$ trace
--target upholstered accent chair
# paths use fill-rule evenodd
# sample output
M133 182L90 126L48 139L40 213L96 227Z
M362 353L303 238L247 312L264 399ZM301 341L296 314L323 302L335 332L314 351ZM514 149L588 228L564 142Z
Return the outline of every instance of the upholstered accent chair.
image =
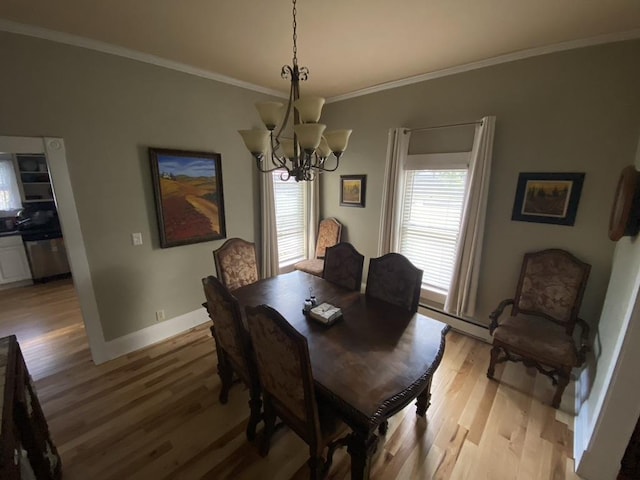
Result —
M235 298L219 280L212 275L202 279L206 299L207 310L212 321L211 330L216 346L218 361L218 372L221 379L221 387L219 399L222 404L227 404L229 391L233 383L234 372L248 388L250 396L249 404L250 408L250 416L246 431L247 438L252 441L255 437L256 427L261 418L260 384L249 335L242 322L240 306Z
M311 472L310 479L323 478L329 470L335 449L346 444L347 437L335 440L344 429L344 425L339 421L328 405L316 396L309 355L307 340L274 309L266 305L255 307L246 307L247 322L257 361L259 376L263 390L264 414L265 425L262 450L264 456L269 452L270 440L275 428L276 415L309 445L310 455L308 463ZM322 453L328 448L326 460Z
M328 218L321 221L319 225L316 245L315 258L301 261L295 264L294 268L316 276L322 277L324 266L324 261L326 249L340 242L342 229L342 225L334 218Z
M326 249L323 272L322 276L326 280L351 290L360 291L363 271L364 256L357 251L350 243L342 242Z
M416 312L418 307L422 281L423 271L415 266L404 256L398 253L389 253L380 257L370 259L367 281L365 292L366 296L379 299L406 309L412 312Z
M256 282L259 278L257 261L256 256L255 244L239 238L231 238L224 243L221 247L213 252L214 259L217 275L230 292L245 285Z
M493 336L493 346L487 376L493 379L496 364L506 361L523 362L525 366L534 367L541 373L551 378L553 385L558 385L552 401L553 408L558 408L565 388L569 381L572 368L583 364L588 347L588 325L578 315L591 266L579 260L570 253L560 249L549 249L525 254L514 298L503 300L491 315L490 331ZM576 323L581 326L581 346L577 348L573 335ZM501 317L505 308L511 304L511 315Z

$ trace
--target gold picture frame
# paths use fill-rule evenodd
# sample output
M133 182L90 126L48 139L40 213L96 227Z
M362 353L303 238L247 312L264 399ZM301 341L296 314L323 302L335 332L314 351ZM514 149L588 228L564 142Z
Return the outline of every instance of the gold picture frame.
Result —
M340 206L365 208L366 188L366 175L340 175Z

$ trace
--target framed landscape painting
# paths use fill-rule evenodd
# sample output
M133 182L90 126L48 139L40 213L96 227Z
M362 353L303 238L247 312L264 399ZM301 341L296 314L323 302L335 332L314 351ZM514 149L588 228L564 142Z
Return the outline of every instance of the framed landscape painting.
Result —
M340 175L340 206L360 207L365 207L366 183L366 175Z
M211 153L149 148L160 240L160 246L164 248L225 238L226 234L222 183L221 154Z
M570 226L574 224L584 179L585 173L520 173L517 188L511 220L545 223Z

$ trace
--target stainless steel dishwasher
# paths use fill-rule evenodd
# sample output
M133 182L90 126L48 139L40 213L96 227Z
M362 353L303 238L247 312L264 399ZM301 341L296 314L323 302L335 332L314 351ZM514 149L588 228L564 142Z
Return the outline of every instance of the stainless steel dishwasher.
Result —
M65 248L63 237L59 234L23 234L23 239L32 274L33 280L37 281L52 277L69 273L70 269Z

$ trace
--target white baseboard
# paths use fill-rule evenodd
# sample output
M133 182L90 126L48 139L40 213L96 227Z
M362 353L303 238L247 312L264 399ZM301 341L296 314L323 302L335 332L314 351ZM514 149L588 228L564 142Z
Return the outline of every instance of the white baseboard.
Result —
M200 309L178 316L157 324L152 325L143 329L115 339L110 341L106 342L106 349L109 360L113 359L162 341L179 334L204 323L211 321L204 307Z
M34 283L32 279L27 279L25 280L19 280L21 281L12 282L0 285L0 290L10 289L13 288L26 286L33 285L33 282Z
M585 441L587 434L587 405L583 404L583 408L579 410L574 420L574 432L573 447L574 467L576 472L584 459L588 456L587 445L585 445ZM576 407L578 409L579 395L576 395Z
M492 344L492 338L489 332L488 328L482 327L469 322L464 321L435 310L427 309L421 306L418 308L418 312L430 318L449 324L453 329L481 340Z

